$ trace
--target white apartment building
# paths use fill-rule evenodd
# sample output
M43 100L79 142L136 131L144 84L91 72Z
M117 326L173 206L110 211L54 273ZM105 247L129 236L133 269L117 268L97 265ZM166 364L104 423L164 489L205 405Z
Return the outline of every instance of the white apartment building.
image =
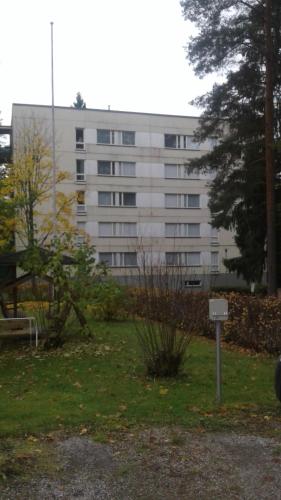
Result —
M223 258L237 256L238 252L231 233L224 230L217 231L211 227L208 205L208 184L210 176L195 172L190 173L186 165L188 160L206 153L214 144L213 137L201 145L193 141L194 130L198 127L198 118L194 117L90 109L80 110L64 107L55 107L56 155L57 168L71 173L71 181L64 181L63 188L67 193L77 192L77 203L72 214L77 227L88 234L96 249L98 261L104 261L111 268L114 276L132 275L143 262L165 263L169 266L181 266L187 276L185 287L202 286L207 277L223 283L235 280L235 276L227 274L223 262ZM52 111L50 106L13 104L12 130L25 126L29 120L38 120L51 134L52 126Z

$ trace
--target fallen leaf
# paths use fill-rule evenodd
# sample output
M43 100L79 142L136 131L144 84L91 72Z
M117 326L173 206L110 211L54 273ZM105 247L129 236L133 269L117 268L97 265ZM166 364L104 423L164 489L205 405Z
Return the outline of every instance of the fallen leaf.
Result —
M75 387L80 389L82 386L78 381L74 383L73 382L73 386L75 386Z
M39 440L37 438L33 436L30 436L26 439L29 441L33 442L37 442Z

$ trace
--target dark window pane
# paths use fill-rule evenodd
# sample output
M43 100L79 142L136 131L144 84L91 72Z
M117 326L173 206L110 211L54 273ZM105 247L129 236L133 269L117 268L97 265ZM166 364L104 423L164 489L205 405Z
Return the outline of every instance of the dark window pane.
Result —
M123 205L126 206L135 206L136 204L136 194L134 193L123 193Z
M97 132L97 142L100 143L106 144L110 144L110 130L104 129L98 129Z
M111 166L110 161L98 161L98 174L101 175L111 175Z
M77 128L76 131L76 142L80 142L80 143L82 142L83 144L84 140L84 129L80 128Z
M169 265L177 265L178 263L178 254L175 252L167 252L166 255L166 264Z
M99 257L99 261L109 266L112 266L112 253L100 252Z
M122 144L125 145L135 145L135 132L127 131L123 131L122 134Z
M127 252L129 253L124 253L124 265L127 266L136 266L137 264L137 257L136 253L130 252L131 253Z
M170 148L176 148L176 135L174 134L165 134L165 147Z

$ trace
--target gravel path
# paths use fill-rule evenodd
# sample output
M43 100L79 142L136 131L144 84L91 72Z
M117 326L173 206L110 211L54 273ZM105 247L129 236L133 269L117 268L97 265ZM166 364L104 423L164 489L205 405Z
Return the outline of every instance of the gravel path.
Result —
M87 500L91 499L108 500L130 500L141 499L145 500L202 499L214 500L223 499L281 499L281 445L279 440L246 435L218 433L192 433L177 429L162 429L122 434L107 444L96 443L88 436L75 436L50 443L55 460L59 466L59 472L55 474L40 473L37 469L33 477L13 480L0 485L0 500L68 499Z

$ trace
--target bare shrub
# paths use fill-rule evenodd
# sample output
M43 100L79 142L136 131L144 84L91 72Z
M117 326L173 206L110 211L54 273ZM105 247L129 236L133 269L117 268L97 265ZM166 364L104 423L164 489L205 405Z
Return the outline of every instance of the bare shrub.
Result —
M135 311L144 321L137 321L136 326L139 342L142 350L148 375L163 377L176 376L182 367L187 349L193 334L197 331L200 318L202 313L198 307L194 308L193 299L194 293L188 292L184 287L185 278L183 268L176 266L171 267L159 264L160 265L144 265L140 270L139 281L140 285L135 294ZM190 304L189 314L185 314Z
M225 297L229 302L229 320L225 322L224 329L224 337L226 341L234 343L243 347L251 349L257 352L267 352L271 354L280 354L281 350L281 300L274 297L267 297L251 296L232 293Z

